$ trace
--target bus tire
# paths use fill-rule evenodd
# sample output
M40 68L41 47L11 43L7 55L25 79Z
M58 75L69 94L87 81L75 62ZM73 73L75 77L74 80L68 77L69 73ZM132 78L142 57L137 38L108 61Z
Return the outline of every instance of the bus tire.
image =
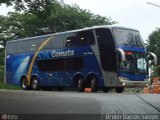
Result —
M28 82L27 77L22 77L21 80L21 88L24 90L28 90L29 89L28 84Z
M98 85L97 78L94 76L90 76L89 78L90 84L91 92L97 92L98 90Z
M84 81L83 77L79 76L78 76L76 80L77 85L75 86L77 86L77 90L80 92L84 92L85 87L84 82Z
M108 93L110 89L109 87L103 87L102 90L103 92Z
M122 93L124 91L124 87L116 87L115 89L117 93Z
M31 81L31 88L34 90L39 90L40 86L39 87L39 82L37 77L33 77Z
M57 91L63 91L64 89L65 88L61 86L57 86L59 87L56 87Z

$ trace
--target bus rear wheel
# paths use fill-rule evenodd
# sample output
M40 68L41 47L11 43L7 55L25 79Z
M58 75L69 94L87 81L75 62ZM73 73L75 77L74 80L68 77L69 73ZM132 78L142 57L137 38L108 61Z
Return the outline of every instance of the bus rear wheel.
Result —
M37 77L33 77L31 81L31 86L33 90L38 90L39 88L39 82Z
M122 93L124 91L124 87L116 87L115 89L117 93Z
M92 76L88 79L90 79L90 82L91 92L97 92L98 90L98 85L96 77Z
M28 85L28 81L26 77L23 77L21 80L21 87L24 91L25 90L29 89Z
M84 82L83 78L79 76L76 80L77 80L77 90L80 92L84 92L85 86L84 87Z

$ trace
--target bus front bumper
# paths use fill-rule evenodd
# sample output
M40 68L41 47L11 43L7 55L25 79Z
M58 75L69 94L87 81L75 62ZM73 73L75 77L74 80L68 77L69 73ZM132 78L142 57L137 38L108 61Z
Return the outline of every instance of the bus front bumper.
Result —
M150 81L149 80L141 81L133 81L120 79L120 84L121 82L122 86L127 87L142 87L149 86Z

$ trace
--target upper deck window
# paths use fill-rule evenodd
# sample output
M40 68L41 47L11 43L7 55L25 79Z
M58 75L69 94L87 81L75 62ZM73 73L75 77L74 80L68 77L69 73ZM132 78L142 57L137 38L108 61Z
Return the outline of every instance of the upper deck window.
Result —
M8 44L7 42L6 51L8 54L15 54L16 52L16 44L18 43L14 42L9 42Z
M126 29L124 29L114 28L113 31L117 45L119 46L120 45L129 45L133 46L144 47L144 44L141 36L139 32L137 31Z
M85 30L87 31L83 31L72 33L67 34L65 40L65 46L68 47L73 46L88 45L93 45L94 43L94 35L92 30Z

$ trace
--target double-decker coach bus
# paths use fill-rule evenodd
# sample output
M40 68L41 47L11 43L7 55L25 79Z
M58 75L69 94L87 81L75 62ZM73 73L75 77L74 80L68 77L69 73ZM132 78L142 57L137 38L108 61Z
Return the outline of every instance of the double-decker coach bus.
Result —
M14 40L7 42L6 49L5 66L6 64L5 75L5 82L11 84L16 85L20 85L24 90L29 88L35 90L39 89L41 87L54 87L58 90L63 90L64 87L68 87L75 86L78 90L82 92L87 87L91 88L91 92L95 92L101 88L104 92L108 92L110 88L115 88L118 93L122 93L125 87L131 87L144 86L149 83L148 69L149 64L157 64L157 56L153 53L147 53L141 37L140 32L134 29L127 28L123 27L113 26L97 26L93 27L70 31L28 38L24 39Z

